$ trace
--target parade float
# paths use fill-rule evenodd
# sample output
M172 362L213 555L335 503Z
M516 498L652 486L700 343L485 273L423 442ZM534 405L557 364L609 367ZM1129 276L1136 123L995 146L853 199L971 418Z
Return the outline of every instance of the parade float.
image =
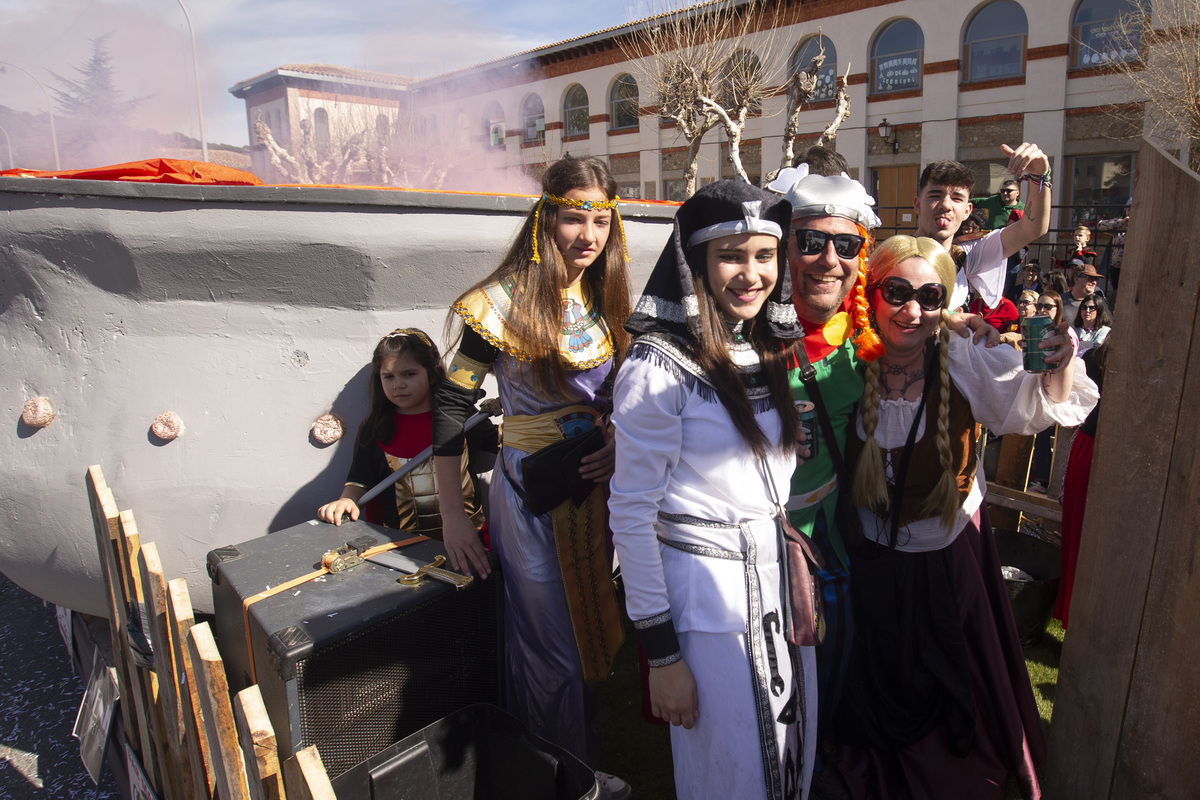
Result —
M534 201L526 196L335 187L161 183L158 176L133 181L0 176L0 407L10 423L0 459L0 570L25 589L53 603L96 615L106 611L84 478L88 465L99 464L125 507L136 507L142 536L156 541L166 572L187 578L198 610L210 611L205 556L213 548L252 539L312 519L318 506L338 496L349 464L354 433L366 410L366 381L371 350L381 334L403 325L424 328L442 345L447 308L458 294L495 266ZM669 232L674 204L622 203L634 286L641 285Z

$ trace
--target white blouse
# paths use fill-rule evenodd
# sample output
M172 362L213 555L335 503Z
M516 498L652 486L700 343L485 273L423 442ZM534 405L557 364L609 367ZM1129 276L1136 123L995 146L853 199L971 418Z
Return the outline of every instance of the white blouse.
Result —
M949 341L950 373L954 386L968 399L974 419L995 434L1031 435L1054 425L1075 426L1081 424L1099 399L1098 389L1081 364L1076 364L1070 395L1063 403L1052 403L1042 387L1041 375L1024 372L1022 352L1006 346L987 347L953 334ZM900 528L896 548L909 552L927 552L948 546L972 517L985 497L986 483L980 462L970 493L959 511L952 529L948 531L938 518L919 520ZM920 401L882 400L875 439L885 451L904 447ZM887 540L891 520L879 518L867 509L859 508L864 533L882 543ZM923 414L917 423L916 441L925 434L925 419ZM855 421L859 438L865 438L860 409ZM893 465L888 462L885 466L890 480ZM938 401L931 395L927 403Z

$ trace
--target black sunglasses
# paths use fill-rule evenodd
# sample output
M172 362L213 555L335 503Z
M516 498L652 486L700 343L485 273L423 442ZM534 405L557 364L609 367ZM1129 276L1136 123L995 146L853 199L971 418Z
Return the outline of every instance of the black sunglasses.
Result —
M865 237L853 234L843 233L836 234L812 229L798 229L794 232L800 252L804 255L815 255L821 253L825 248L828 242L833 241L835 253L842 258L852 258L860 253L866 241Z
M1053 310L1057 308L1057 304L1052 302L1047 304L1035 303L1034 306L1036 310L1042 311Z
M1080 306L1081 310L1097 310L1097 306L1093 305L1082 305L1084 306Z
M883 298L890 306L903 306L915 296L920 307L927 311L937 311L942 309L946 298L946 289L941 283L930 283L914 288L909 281L898 277L887 277L875 284L875 288L879 289Z

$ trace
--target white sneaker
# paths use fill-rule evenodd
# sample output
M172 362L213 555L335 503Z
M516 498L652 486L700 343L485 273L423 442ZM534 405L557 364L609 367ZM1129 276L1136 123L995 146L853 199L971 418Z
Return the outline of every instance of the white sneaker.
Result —
M629 800L632 796L632 789L628 783L616 776L600 771L596 771L596 776L601 789L601 798L605 798L609 800Z

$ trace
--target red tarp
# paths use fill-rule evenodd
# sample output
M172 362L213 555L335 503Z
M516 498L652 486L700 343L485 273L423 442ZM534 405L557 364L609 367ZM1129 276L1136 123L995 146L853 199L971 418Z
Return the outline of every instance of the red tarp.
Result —
M258 186L267 185L252 173L212 163L176 159L157 158L83 170L49 171L31 170L22 168L0 171L0 176L159 183L182 184ZM520 197L528 197L532 195L448 190L424 190L390 186L285 184L272 184L292 188L331 188L374 189L396 191L434 191L447 194L477 195L481 194ZM622 202L650 205L679 206L679 201L623 200Z
M253 174L233 168L212 163L175 159L156 158L146 160L82 170L50 171L19 169L0 171L0 176L141 182L181 184L261 186L263 182Z

